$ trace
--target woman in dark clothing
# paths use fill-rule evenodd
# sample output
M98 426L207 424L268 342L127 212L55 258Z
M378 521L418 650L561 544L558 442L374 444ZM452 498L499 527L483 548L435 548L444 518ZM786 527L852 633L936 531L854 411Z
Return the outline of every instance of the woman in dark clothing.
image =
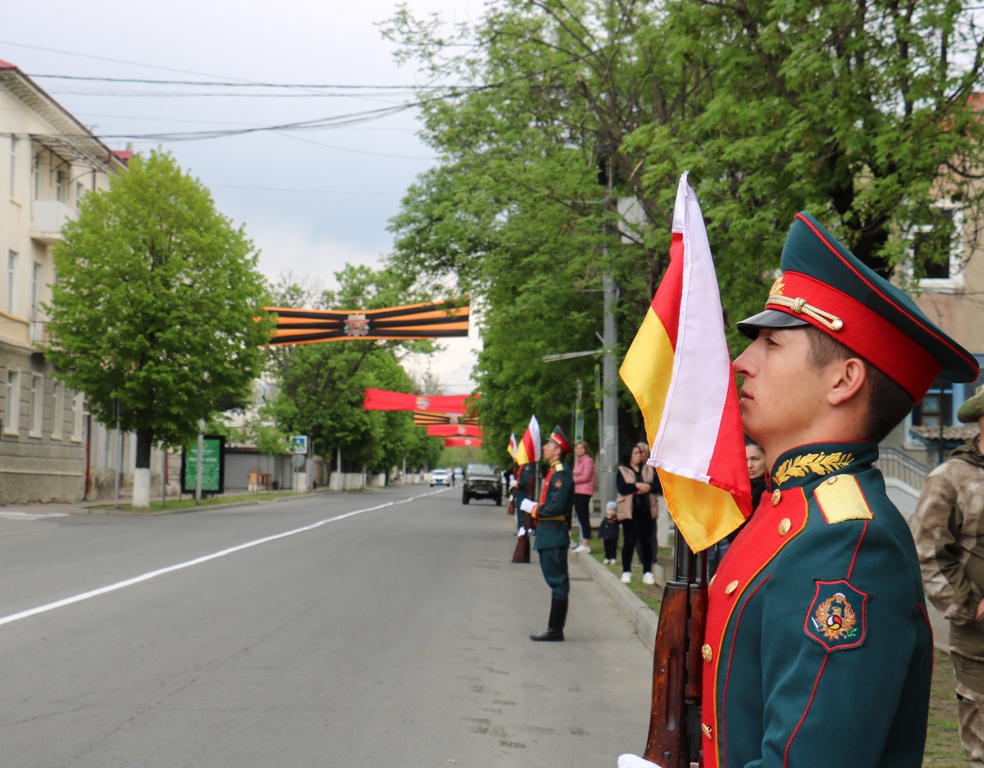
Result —
M764 450L760 445L750 438L745 437L746 460L751 482L752 508L754 513L766 488L766 462ZM738 529L708 549L708 578L714 575L724 555L742 527Z
M655 584L652 572L652 527L654 523L653 509L656 502L655 492L658 488L658 481L654 468L645 463L650 454L648 446L644 442L633 446L629 459L620 465L616 474L617 506L617 516L623 529L622 563L623 567L622 583L631 582L631 568L633 555L636 545L640 550L640 558L644 570L643 584Z

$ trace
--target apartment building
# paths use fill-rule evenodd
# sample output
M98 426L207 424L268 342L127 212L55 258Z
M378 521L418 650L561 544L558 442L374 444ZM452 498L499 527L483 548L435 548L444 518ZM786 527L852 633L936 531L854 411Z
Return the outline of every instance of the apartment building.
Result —
M976 356L984 368L984 222L968 217L962 208L944 194L936 203L936 222L929 221L909 232L912 257L918 257L921 249L941 249L948 256L913 285L916 302L926 315ZM913 458L931 470L953 449L977 432L977 425L961 425L955 417L959 407L984 381L983 373L976 382L961 384L937 381L907 419L883 444L883 454L894 450L904 458ZM911 277L904 265L901 276L903 280Z
M107 188L111 175L125 170L126 153L115 153L14 65L0 59L0 188L5 187L7 201L0 216L0 504L58 500L73 501L82 499L86 492L89 462L89 427L84 394L70 390L52 376L52 369L41 348L46 339L46 318L42 305L51 298L50 286L56 279L51 250L66 222L75 217L81 200L89 191Z

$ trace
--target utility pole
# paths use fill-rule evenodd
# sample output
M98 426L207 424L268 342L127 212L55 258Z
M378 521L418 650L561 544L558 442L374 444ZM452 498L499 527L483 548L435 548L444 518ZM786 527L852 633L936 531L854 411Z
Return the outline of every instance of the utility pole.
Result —
M618 295L618 290L608 266L608 247L604 245L604 262L607 266L603 277L604 295L604 309L603 342L604 352L602 372L602 423L603 433L600 437L599 463L601 468L600 477L602 511L604 515L605 503L616 499L615 473L618 465L618 433L617 396L618 376L615 359L615 349L617 342L617 333L615 313ZM611 153L603 147L602 152L605 165L606 189L604 209L606 213L612 208L613 174Z

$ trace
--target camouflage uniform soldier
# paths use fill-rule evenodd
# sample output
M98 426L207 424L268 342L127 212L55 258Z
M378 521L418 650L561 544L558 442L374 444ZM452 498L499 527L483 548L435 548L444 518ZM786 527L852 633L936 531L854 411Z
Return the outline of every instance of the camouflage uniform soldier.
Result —
M931 473L923 490L912 527L927 596L950 622L950 652L957 682L956 688L961 742L972 766L984 768L984 623L981 619L984 614L984 456L981 451L981 435L979 434L951 454L951 458ZM984 386L980 386L975 395L961 406L957 417L962 422L976 422L984 433Z

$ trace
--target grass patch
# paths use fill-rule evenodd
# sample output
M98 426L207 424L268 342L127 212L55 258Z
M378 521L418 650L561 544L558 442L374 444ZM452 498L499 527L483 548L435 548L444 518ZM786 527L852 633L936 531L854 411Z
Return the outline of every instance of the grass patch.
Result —
M236 503L268 501L302 495L291 492L265 492L234 495L217 495L202 499L200 504L196 504L194 498L168 499L166 503L159 499L151 501L149 508L134 508L129 504L120 504L117 508L110 504L94 506L89 509L105 511L129 511L135 513L152 513L164 511L175 511L227 504Z
M926 748L922 768L966 768L968 763L959 739L954 675L948 652L936 650L934 665Z

